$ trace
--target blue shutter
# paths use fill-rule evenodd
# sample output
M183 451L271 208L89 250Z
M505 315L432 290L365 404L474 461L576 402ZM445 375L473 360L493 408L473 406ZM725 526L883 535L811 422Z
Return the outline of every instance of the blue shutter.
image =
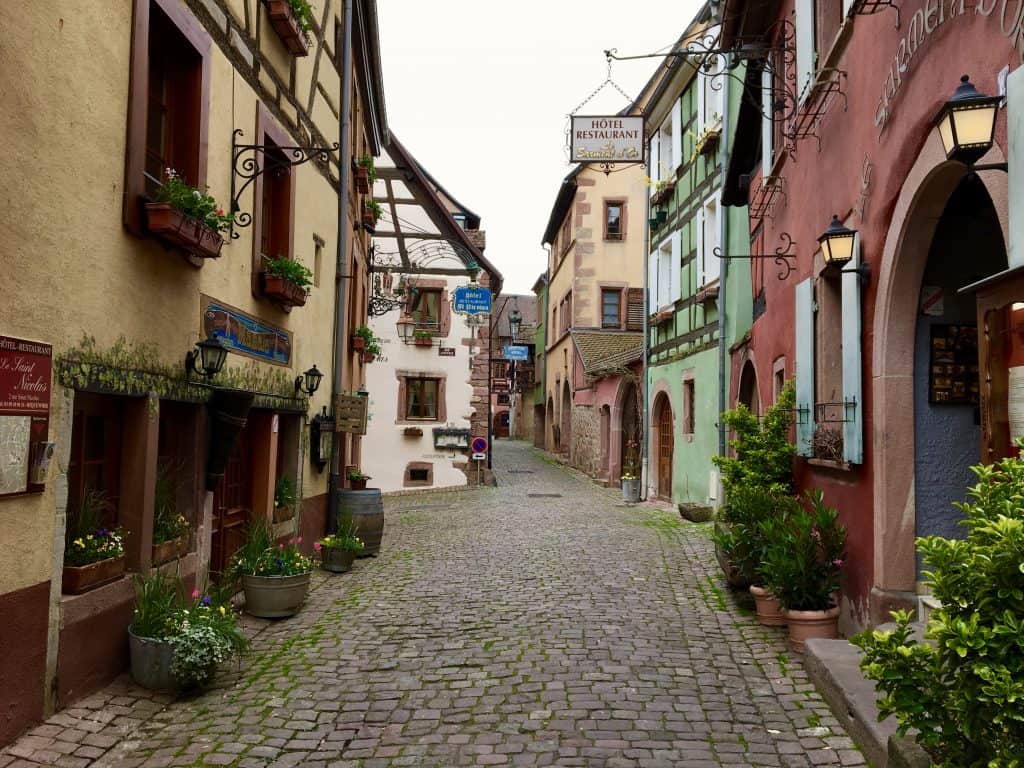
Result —
M766 67L762 72L762 110L761 147L761 158L762 184L766 183L771 174L773 163L773 138L774 124L770 116L774 115L773 104L773 89L774 85L772 71Z
M861 279L859 273L845 272L841 275L842 281L841 301L842 305L842 377L844 406L843 441L843 460L852 464L863 464L863 416L861 338ZM860 263L860 237L858 233L854 238L853 256L844 269L853 271Z
M796 423L796 453L801 456L813 456L812 442L814 431L814 324L813 289L812 279L808 278L796 286L795 307L796 348L795 377L796 412L794 416Z
M815 0L796 0L795 7L795 34L798 101L802 102L812 83L816 68L815 53Z
M1024 67L1019 67L1009 73L1007 80L1007 104L1008 162L1008 208L1009 214L1008 267L1024 266Z

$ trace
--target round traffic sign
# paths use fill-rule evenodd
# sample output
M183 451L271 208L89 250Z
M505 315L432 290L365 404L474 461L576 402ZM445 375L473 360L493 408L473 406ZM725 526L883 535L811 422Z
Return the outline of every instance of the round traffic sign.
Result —
M477 437L472 440L471 447L473 453L483 453L487 451L488 447L488 441L482 437Z

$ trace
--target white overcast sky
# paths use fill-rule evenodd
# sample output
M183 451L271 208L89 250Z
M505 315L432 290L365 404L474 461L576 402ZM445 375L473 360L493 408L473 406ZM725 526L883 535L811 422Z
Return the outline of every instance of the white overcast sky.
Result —
M486 257L504 274L504 293L528 293L545 266L545 253L540 243L561 179L571 170L564 152L566 116L607 78L604 48L617 48L620 55L647 53L667 48L678 38L702 4L696 0L586 0L523 0L511 3L476 0L378 0L384 86L389 126L421 164L458 200L479 215L487 235ZM634 98L662 59L613 63L612 79ZM629 102L608 86L582 113L616 112Z

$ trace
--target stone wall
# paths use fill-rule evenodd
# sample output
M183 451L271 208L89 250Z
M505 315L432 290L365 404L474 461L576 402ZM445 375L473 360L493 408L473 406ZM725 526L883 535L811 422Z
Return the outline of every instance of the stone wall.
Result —
M599 412L596 408L589 406L574 406L572 410L572 443L570 457L570 461L572 465L592 476L596 476L600 465L600 417Z

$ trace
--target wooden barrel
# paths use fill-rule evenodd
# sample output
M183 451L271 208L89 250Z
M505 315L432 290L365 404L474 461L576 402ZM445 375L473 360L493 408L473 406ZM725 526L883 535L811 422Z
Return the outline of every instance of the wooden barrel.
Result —
M349 518L355 524L356 534L363 540L365 547L360 556L376 556L380 551L384 527L384 518L383 501L380 489L353 490L349 489L338 489L338 513L340 526L344 526Z

